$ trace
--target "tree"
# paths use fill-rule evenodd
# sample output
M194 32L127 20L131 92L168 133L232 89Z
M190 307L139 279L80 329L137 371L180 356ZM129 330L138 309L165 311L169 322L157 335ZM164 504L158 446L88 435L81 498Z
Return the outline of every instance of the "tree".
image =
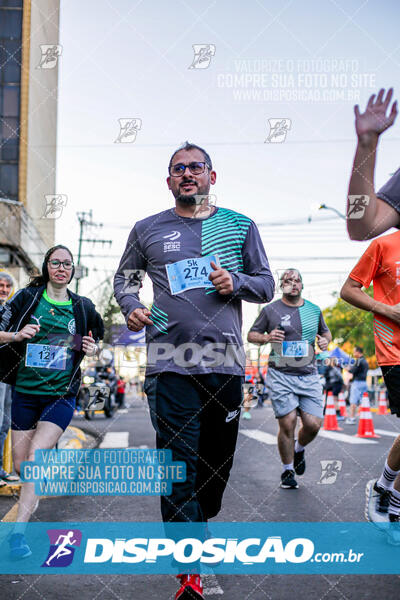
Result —
M324 318L332 334L333 339L336 343L341 345L346 344L347 348L357 345L362 347L366 356L373 357L375 353L374 335L373 328L373 313L356 308L346 302L340 298L336 291L333 295L336 299L335 304L323 311ZM365 292L372 297L373 295L373 288L371 287Z
M104 285L101 296L99 300L97 309L101 314L103 319L105 332L104 333L104 343L111 344L112 340L113 326L120 324L124 324L125 322L120 309L114 297L112 282L111 278Z

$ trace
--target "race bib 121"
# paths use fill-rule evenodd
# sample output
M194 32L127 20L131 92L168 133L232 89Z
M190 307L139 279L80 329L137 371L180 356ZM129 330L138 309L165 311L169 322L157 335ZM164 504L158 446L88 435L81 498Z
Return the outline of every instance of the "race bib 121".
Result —
M34 344L28 343L26 349L25 366L49 369L65 370L68 357L66 347L43 344Z

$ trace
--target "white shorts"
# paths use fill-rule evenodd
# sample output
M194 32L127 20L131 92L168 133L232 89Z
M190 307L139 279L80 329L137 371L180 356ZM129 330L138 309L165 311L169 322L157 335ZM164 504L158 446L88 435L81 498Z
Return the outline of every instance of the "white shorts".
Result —
M269 395L276 418L283 417L298 408L305 412L320 418L323 418L323 389L318 374L298 375L287 374L270 367L268 370L266 383Z

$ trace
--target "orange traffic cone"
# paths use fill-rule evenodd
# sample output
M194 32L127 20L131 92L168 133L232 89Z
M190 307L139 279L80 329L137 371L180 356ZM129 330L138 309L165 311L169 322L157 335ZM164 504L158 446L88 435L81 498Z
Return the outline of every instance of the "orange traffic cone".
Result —
M340 412L340 415L343 417L348 417L345 400L344 398L344 394L341 392L340 394L339 392L338 400Z
M325 411L324 424L323 429L330 431L342 431L342 428L338 427L336 412L334 404L332 392L328 392L327 400L326 405Z
M368 400L368 406L370 406L369 401L369 396L368 392L364 392L362 398L362 400L357 409L357 413L359 417L361 415L364 398Z
M368 394L364 394L362 399L361 406L361 410L359 418L359 422L358 431L356 435L357 437L368 438L379 438L380 436L375 434L373 422L370 407L369 399Z
M379 394L378 410L377 414L384 415L387 413L387 407L386 396L385 391L381 390Z

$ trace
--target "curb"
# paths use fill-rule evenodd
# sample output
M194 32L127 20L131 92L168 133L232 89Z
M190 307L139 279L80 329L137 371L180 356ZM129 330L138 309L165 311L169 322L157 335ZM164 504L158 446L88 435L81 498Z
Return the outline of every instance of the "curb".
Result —
M79 428L74 426L68 426L67 428L60 438L58 445L58 449L81 449L90 443L90 437ZM19 495L22 483L6 483L6 485L0 487L0 496L10 497Z
M80 429L74 426L69 426L61 436L57 446L60 449L78 449L83 448L84 444L87 440L87 437L84 432Z
M6 483L6 485L1 487L0 488L0 496L4 496L8 497L13 496L19 496L20 489L22 484L20 483L16 483L10 484Z

